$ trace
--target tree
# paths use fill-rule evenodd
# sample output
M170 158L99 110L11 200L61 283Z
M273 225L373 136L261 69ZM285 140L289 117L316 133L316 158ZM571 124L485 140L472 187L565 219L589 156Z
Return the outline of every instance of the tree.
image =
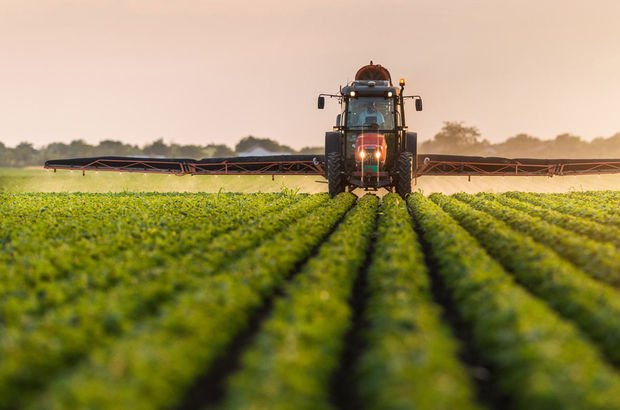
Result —
M46 146L43 150L43 156L45 160L67 158L70 154L68 145L64 143L56 142L58 143L51 143Z
M486 141L480 141L480 133L477 127L467 127L461 122L454 122L446 121L439 133L436 134L432 140L424 142L421 147L424 152L460 154L483 154L485 150L490 144Z
M35 165L38 160L38 151L34 148L32 144L27 142L22 142L13 149L13 166L26 166Z
M198 145L187 145L171 144L168 150L170 156L177 158L192 158L197 159L203 156L203 147Z
M168 146L162 141L164 140L160 138L152 143L144 146L143 151L145 155L152 157L166 157L168 153Z
M568 133L564 133L557 136L553 142L551 148L555 156L569 158L583 157L584 153L587 149L588 144L586 142L582 141L580 137Z
M142 154L141 150L135 145L126 144L120 141L108 140L103 140L95 147L96 155L101 156L136 156Z
M210 144L205 147L204 151L206 157L224 157L235 156L235 152L231 148L226 145L222 144Z
M0 142L0 166L8 166L10 165L9 156L10 151L7 148L4 143Z
M80 139L71 141L68 147L68 152L69 156L74 157L87 157L94 156L95 154L94 146L87 143L84 140Z
M608 138L598 137L591 141L590 146L590 150L591 156L602 158L617 158L620 154L620 133L617 133Z
M520 133L515 136L508 139L502 143L495 144L494 147L498 155L514 157L541 156L543 150L545 150L545 144L540 139L524 133Z
M235 147L235 152L238 153L247 152L252 150L256 148L261 148L267 151L274 152L286 152L290 153L295 151L291 147L284 145L282 145L277 142L267 138L257 138L250 135L250 136L243 138L239 141Z
M462 122L444 122L444 125L440 131L433 137L438 144L449 147L467 147L479 143L480 133L477 127L465 127Z

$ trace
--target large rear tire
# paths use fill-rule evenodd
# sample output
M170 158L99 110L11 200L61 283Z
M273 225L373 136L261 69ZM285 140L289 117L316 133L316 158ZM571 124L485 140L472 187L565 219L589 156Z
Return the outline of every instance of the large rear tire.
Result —
M403 198L404 198L411 193L411 189L413 169L413 154L410 152L402 152L399 157L397 165L398 175L395 186L396 188L396 192Z
M412 153L413 159L413 168L414 172L416 171L417 167L417 133L415 132L409 132L407 133L406 134L406 144L405 151L408 152Z
M327 153L327 163L328 189L330 197L333 197L345 191L344 164L342 157L339 153L335 152Z

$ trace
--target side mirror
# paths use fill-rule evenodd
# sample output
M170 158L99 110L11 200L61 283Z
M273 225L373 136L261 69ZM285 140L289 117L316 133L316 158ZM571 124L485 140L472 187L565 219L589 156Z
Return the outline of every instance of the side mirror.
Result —
M336 127L340 127L341 125L341 114L338 114L336 118Z
M325 98L323 96L319 96L318 99L318 109L323 109L325 104Z
M416 111L421 111L423 110L423 106L422 99L419 97L415 99L415 105Z

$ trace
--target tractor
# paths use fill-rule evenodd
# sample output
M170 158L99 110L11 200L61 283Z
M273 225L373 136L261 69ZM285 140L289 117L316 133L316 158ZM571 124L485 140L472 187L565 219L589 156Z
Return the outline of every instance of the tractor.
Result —
M417 133L408 131L405 120L405 99L414 99L416 111L422 111L422 100L420 96L404 96L405 79L401 77L398 88L393 85L389 71L384 67L371 61L369 65L364 66L357 71L354 81L341 88L339 94L320 94L318 98L318 108L323 109L325 105L325 97L337 98L341 107L341 113L336 116L336 123L333 130L325 133L325 166L329 193L332 197L346 190L361 188L368 191L382 188L393 191L404 197L411 192L412 179L417 165Z
M393 86L388 69L372 62L357 71L354 81L341 88L339 94L319 94L318 109L324 109L326 97L338 99L341 108L332 131L325 134L325 155L281 155L205 158L199 159L103 156L82 158L54 159L45 161L45 169L58 169L79 170L83 175L89 170L123 172L160 173L180 175L272 175L319 175L327 179L329 193L332 197L347 190L377 190L382 188L396 192L404 197L411 192L412 178L424 176L499 176L547 176L609 174L620 173L620 159L556 159L488 157L426 153L417 155L417 133L408 131L405 120L405 100L414 99L416 111L422 111L422 98L416 95L404 96L405 79L400 79L398 87Z

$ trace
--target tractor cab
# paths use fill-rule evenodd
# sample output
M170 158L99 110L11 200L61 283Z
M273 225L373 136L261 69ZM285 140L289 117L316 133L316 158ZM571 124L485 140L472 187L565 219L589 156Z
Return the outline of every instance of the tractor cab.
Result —
M398 128L401 124L398 109L398 89L391 86L387 80L380 81L372 80L358 80L342 89L343 126L339 127L346 143L343 149L345 167L350 176L350 182L361 187L377 188L391 183L387 167L393 163L398 141Z

